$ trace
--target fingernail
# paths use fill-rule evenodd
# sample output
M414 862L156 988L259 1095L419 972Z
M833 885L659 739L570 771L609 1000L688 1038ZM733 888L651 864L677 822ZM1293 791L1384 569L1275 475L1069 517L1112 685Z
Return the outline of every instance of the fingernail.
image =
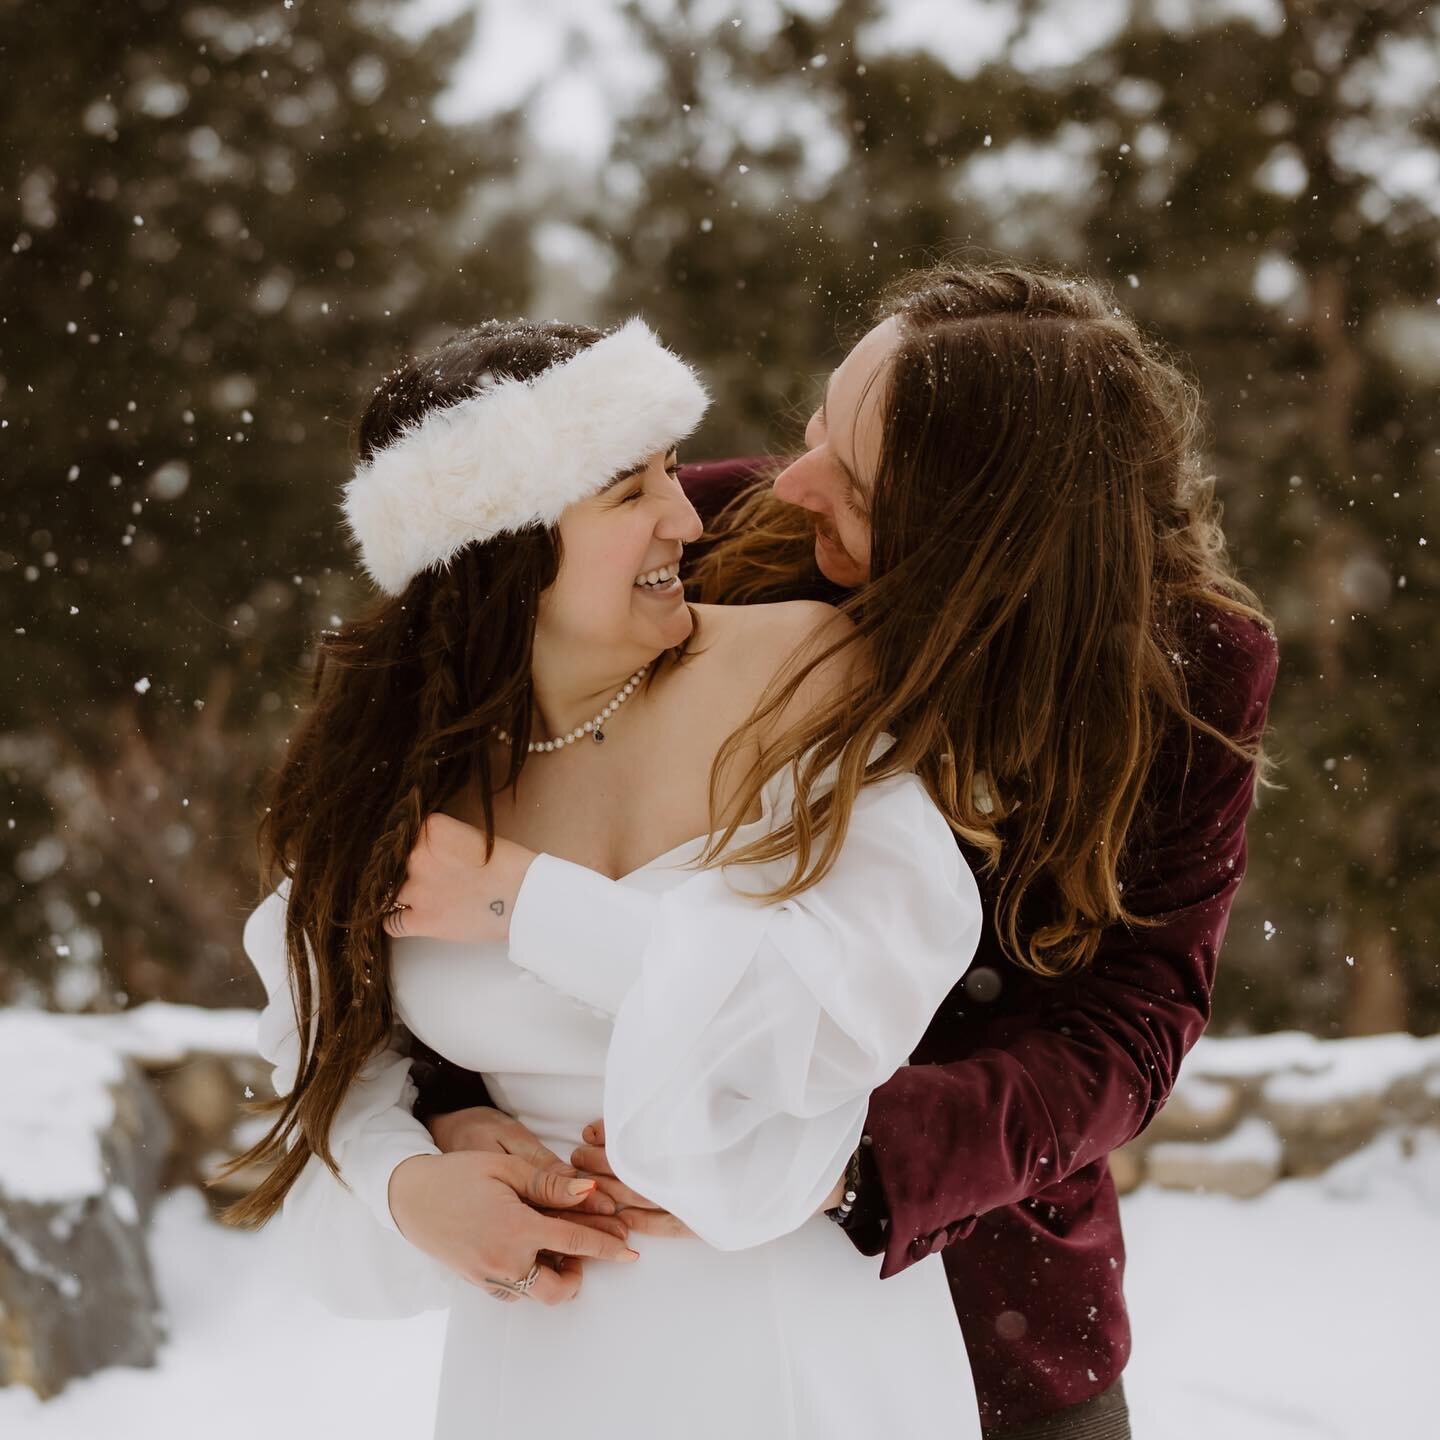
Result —
M638 1260L640 1257L639 1252L627 1248L625 1252L625 1256L628 1261Z
M566 1188L568 1193L573 1196L584 1196L594 1189L596 1184L595 1179L571 1181Z

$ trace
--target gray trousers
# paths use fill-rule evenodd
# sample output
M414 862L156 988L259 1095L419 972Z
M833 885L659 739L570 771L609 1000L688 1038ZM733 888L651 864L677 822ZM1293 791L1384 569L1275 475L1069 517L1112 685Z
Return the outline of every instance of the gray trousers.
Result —
M1054 1414L1019 1425L984 1431L985 1440L1132 1440L1128 1410L1121 1380L1117 1379L1111 1387L1098 1396Z

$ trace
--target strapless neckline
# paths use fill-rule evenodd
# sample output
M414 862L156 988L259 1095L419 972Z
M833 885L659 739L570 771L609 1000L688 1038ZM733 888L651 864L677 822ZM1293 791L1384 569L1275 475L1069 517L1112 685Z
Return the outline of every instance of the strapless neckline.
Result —
M680 842L642 864L615 877L610 877L602 871L595 872L616 883L623 883L659 865L663 862L693 846L703 846L713 832L706 831ZM731 841L731 845L748 831L757 829L770 823L774 807L771 792L776 777L771 777L762 789L760 800L762 813L757 819L740 825Z

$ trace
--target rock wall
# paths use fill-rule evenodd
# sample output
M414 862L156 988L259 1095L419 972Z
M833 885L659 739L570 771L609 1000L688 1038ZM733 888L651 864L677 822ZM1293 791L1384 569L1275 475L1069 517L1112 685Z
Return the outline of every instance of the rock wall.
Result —
M1169 1188L1212 1191L1243 1197L1258 1195L1282 1178L1315 1176L1387 1139L1401 1156L1424 1136L1440 1133L1440 1036L1417 1037L1401 1034L1326 1041L1306 1034L1289 1032L1257 1037L1203 1039L1186 1060L1169 1101L1141 1136L1111 1156L1111 1168L1122 1194L1146 1182Z
M0 1010L0 1384L27 1384L46 1397L101 1366L153 1364L165 1334L146 1248L146 1220L158 1190L210 1181L223 1161L247 1146L266 1123L247 1111L249 1102L269 1095L268 1070L253 1052L256 1014L149 1005L114 1017L70 1017ZM1326 1042L1300 1033L1202 1041L1187 1059L1171 1098L1143 1135L1110 1157L1121 1191L1143 1184L1255 1197L1282 1178L1321 1175L1337 1194L1362 1193L1375 1166L1439 1175L1440 1127L1440 1037L1385 1036ZM241 1175L205 1193L215 1207L242 1194L257 1177Z

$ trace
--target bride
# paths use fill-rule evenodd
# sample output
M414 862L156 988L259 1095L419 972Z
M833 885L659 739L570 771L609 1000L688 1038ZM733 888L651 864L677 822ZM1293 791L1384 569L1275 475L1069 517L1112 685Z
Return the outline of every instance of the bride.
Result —
M702 417L706 395L690 371L635 320L610 334L559 323L486 324L384 379L364 413L345 517L380 596L365 614L322 637L311 705L277 771L260 837L270 893L246 923L245 946L269 993L260 1047L275 1066L275 1124L245 1157L272 1170L231 1218L258 1224L283 1211L297 1266L331 1306L349 1314L450 1307L435 1434L675 1436L980 1435L968 1363L938 1255L884 1282L841 1232L845 1168L860 1138L870 1093L904 1063L973 955L981 920L976 886L938 809L866 717L867 670L849 622L819 603L690 607L677 577L683 549L701 527L677 480L674 447ZM570 1180L570 1196L532 1194L535 1171L512 1158L416 1143L404 1029L462 1067L483 1073L494 1100L562 1155L602 1113L611 1167L625 1183L683 1221L705 1244L636 1235L632 1251L597 1216L569 1211L594 1181ZM406 861L429 835L448 858L464 854L474 911L456 937L405 933L427 894ZM430 1195L426 1224L407 1225L415 1185ZM451 1240L465 1233L473 1256L458 1274Z

